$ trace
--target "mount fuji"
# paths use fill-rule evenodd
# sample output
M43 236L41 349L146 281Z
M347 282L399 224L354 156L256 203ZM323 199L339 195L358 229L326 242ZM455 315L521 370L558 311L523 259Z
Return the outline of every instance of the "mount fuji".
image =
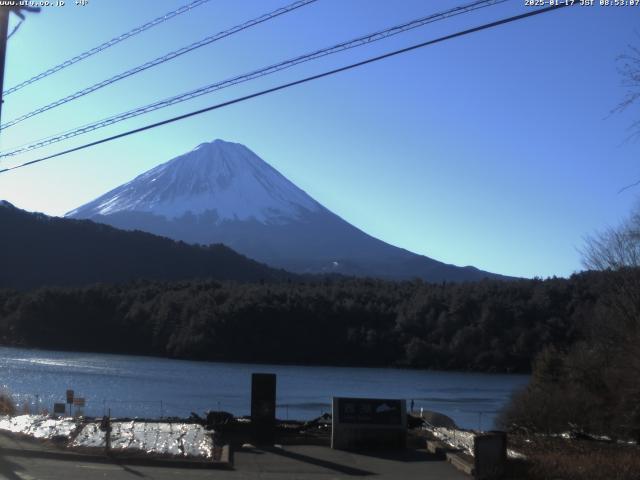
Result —
M388 244L361 231L327 209L296 186L245 146L220 140L204 143L191 151L154 168L92 201L67 213L67 217L88 219L126 230L140 230L182 241L199 244L223 243L238 252L256 260L297 273L335 273L396 279L421 278L428 281L467 281L501 277L472 267L460 267L443 263Z

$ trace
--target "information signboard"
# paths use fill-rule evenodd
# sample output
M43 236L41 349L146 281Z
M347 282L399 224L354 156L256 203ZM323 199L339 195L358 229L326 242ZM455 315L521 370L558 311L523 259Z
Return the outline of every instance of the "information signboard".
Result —
M358 398L342 398L338 403L338 415L340 423L379 425L402 425L402 400L393 399L393 400L374 399Z
M334 397L332 404L332 424L331 447L337 449L391 449L404 448L406 444L407 429L406 400L396 399L385 399Z
M64 403L54 403L54 413L57 414L65 414L66 410L66 404Z
M70 389L66 391L66 403L69 404L73 404L74 398L74 391Z

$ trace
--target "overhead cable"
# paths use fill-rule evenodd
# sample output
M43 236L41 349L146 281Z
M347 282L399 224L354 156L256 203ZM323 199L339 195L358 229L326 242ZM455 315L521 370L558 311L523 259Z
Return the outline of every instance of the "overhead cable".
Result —
M226 30L207 37L199 41L168 53L150 61L104 80L53 102L16 118L1 125L0 130L4 130L27 119L72 101L141 72L176 58L187 53L216 41L257 25L314 2L318 0L298 0L290 4Z
M4 173L68 154L132 135L208 112L219 109L288 88L359 67L411 51L484 30L492 28L573 5L569 3L564 3L530 11L526 13L506 18L461 31L421 43L390 52L342 67L320 73L237 98L151 124L108 137L78 146L10 167L0 170L0 173Z
M195 8L212 0L195 0L191 2L152 20L144 24L134 28L108 41L81 53L22 82L4 91L2 95L6 96L19 90L31 84L85 59L147 30Z
M12 150L0 153L0 158L10 157L55 143L102 128L163 108L202 96L213 92L268 75L329 55L371 43L438 21L482 8L506 2L508 0L482 0L417 19L380 31L369 34L322 49L283 61L257 70L220 81L171 97L106 118L71 130L41 139L31 143L23 145Z

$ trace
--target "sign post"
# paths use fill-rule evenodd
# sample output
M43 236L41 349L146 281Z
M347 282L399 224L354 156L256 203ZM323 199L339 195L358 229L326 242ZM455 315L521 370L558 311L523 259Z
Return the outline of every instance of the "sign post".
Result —
M72 408L74 400L74 390L70 389L66 389L66 402L69 406L69 415L73 417L72 413L73 409Z
M110 414L110 408L108 414L104 416L101 422L100 426L100 430L105 432L105 452L107 456L110 455L111 443L110 434L112 430Z
M84 413L83 412L82 408L85 407L85 398L83 397L74 397L73 402L74 409L74 413L77 415L81 415Z

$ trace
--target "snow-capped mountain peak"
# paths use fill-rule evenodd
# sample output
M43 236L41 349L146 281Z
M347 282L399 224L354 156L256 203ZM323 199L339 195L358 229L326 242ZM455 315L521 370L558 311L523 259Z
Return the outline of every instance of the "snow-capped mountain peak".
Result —
M215 212L218 223L227 220L255 220L262 223L285 223L299 218L307 212L315 212L323 209L320 205L245 146L217 139L210 143L202 143L191 151L158 166L140 175L131 181L105 194L93 201L66 214L75 217L91 217L95 215L109 215L120 212L146 212L172 219L179 218L189 213L196 215L208 212Z

